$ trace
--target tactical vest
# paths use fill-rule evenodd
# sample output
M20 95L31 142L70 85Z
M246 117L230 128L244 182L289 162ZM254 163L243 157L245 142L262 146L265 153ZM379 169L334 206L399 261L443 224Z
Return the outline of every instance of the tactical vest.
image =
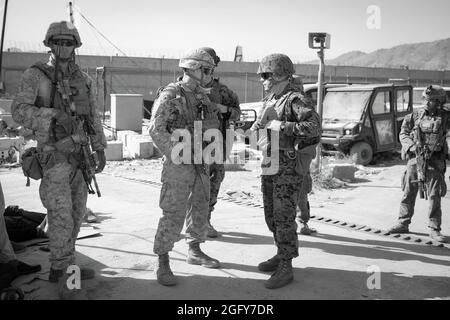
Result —
M75 103L76 111L75 110L76 115L90 115L91 107L89 97L89 88L84 77L82 72L77 65L74 64L70 66L76 69L70 76L69 81L69 85L71 93L71 100ZM49 79L52 84L52 95L54 98L48 107L66 111L61 93L57 91L58 85L54 82L55 68L43 62L34 64L32 67L41 71ZM37 107L44 107L43 102L38 98L36 104Z
M447 153L446 146L446 131L449 129L446 127L448 119L448 114L445 112L438 111L436 115L432 116L426 115L425 110L422 110L416 114L415 121L415 126L419 127L422 134L422 140L424 147L433 152L438 153L443 152ZM415 137L415 142L417 141L417 137Z
M213 102L216 103L223 104L222 101L222 97L220 93L220 85L217 78L212 80L213 81L210 94L208 94L209 99Z
M293 112L292 108L292 104L295 99L303 99L304 97L301 92L295 91L290 91L277 100L274 107L275 111L277 114L278 120L286 122L298 122L297 116ZM312 138L300 139L294 136L290 136L280 133L279 145L279 149L287 152L297 151L306 147L317 144L321 139L316 137Z
M206 107L201 107L201 99L207 97L205 94L194 93L186 91L178 81L177 83L172 83L163 88L158 89L157 99L159 99L160 94L164 92L170 92L170 95L180 102L177 106L177 112L170 117L168 125L169 132L172 132L177 129L188 129L192 134L194 126L194 121L202 121L202 131L204 132L209 129L219 129L220 123L216 115L216 114L209 112Z

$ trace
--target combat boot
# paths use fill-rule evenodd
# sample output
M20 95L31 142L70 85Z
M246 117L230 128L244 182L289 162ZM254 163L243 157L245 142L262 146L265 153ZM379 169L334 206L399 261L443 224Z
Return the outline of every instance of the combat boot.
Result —
M161 285L168 286L173 286L177 284L177 282L176 278L172 272L170 268L169 257L168 253L161 255L159 255L158 266L156 270L157 280Z
M400 223L390 229L388 231L389 234L393 234L397 233L398 234L409 233L409 230L408 225L407 225Z
M210 257L203 252L200 248L200 244L198 243L190 243L189 246L187 262L188 264L201 265L204 267L209 268L219 268L221 263L217 260Z
M441 234L440 231L433 229L431 229L430 234L430 238L438 242L446 243L446 237Z
M302 222L303 226L300 231L300 234L303 235L310 235L317 232L317 230L313 228L310 228L307 223L303 223Z
M278 266L278 267L275 273L266 281L265 286L268 289L276 289L285 286L293 281L293 279L292 260L290 259L286 260L282 259Z
M272 272L276 270L281 260L281 257L277 254L268 260L260 263L258 266L258 269L263 272Z
M218 231L216 230L215 229L209 222L208 224L207 233L207 237L212 238L217 238L219 235Z

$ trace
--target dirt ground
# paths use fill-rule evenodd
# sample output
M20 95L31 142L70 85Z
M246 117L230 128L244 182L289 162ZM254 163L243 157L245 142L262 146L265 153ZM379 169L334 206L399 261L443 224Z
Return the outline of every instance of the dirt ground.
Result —
M220 238L207 240L202 246L206 253L221 260L222 269L207 269L186 264L187 244L179 240L170 254L172 270L180 282L175 288L167 288L158 284L154 273L157 257L153 252L153 243L161 212L159 205L160 185L145 183L141 180L160 181L161 159L109 162L104 173L97 176L103 197L89 196L88 205L98 216L98 223L91 224L100 236L77 240L77 265L93 268L97 274L96 278L83 283L78 299L132 299L231 300L366 299L450 299L450 247L442 248L350 229L313 220L309 224L319 232L313 236L299 236L299 257L293 260L295 282L278 290L264 289L264 283L270 275L258 271L257 265L274 254L273 236L267 229L262 208L242 205L239 201L219 201L212 218L213 224L221 233ZM395 222L401 195L400 177L405 165L396 155L384 155L369 167L359 167L353 181L333 181L334 189L325 189L316 184L310 198L313 214L372 226L385 230ZM40 246L32 246L17 258L30 263L40 263L44 269L37 274L18 278L13 284L22 288L29 300L58 299L54 285L48 282L49 265L47 253L40 250ZM15 204L30 210L44 212L38 196L39 182L35 181L27 188L20 168L0 168L1 179L7 204ZM220 195L231 200L250 200L255 203L261 201L259 169L238 171L228 171ZM427 238L426 202L418 201L411 229L417 237ZM373 289L366 285L372 269L379 270L382 287ZM449 235L450 219L444 215L450 206L450 200L447 196L443 201L443 233ZM325 159L330 162L339 160Z
M317 181L319 179L313 177L313 190L309 195L309 199L312 207L321 207L338 202L342 202L346 197L351 185L358 184L359 182L384 180L388 179L392 183L397 182L400 187L400 176L392 173L392 167L398 168L395 172L405 164L397 153L386 153L376 157L372 165L366 167L362 166L356 166L355 179L346 181L342 181L337 179L324 178L327 182L325 186ZM258 163L247 163L243 167L231 166L227 166L225 178L220 189L219 196L239 200L251 200L257 203L262 203L261 182L261 171ZM155 159L132 159L121 161L108 161L103 173L119 176L125 176L131 178L156 181L160 182L162 166L162 158ZM323 168L323 175L327 177L327 165L337 163L351 163L350 159L337 159L333 157L324 157L322 166Z

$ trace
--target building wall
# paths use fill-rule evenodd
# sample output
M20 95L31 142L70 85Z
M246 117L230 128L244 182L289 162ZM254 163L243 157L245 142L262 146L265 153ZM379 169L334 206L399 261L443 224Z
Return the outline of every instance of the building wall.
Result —
M99 109L110 110L110 100L109 94L134 93L142 94L145 100L154 100L158 88L176 80L182 73L178 68L178 59L145 58L133 58L113 56L77 56L77 63L92 76L98 85ZM412 85L421 86L432 83L450 86L450 72L440 71L394 69L384 68L373 68L342 66L326 66L325 81L340 82L369 83L384 83L393 78L410 79ZM222 61L216 70L216 74L220 77L222 82L237 93L241 102L259 101L262 97L262 89L256 72L258 68L258 62L238 62ZM48 60L48 54L31 53L3 52L3 66L2 75L6 96L13 97L17 91L22 72L37 61L44 61ZM303 76L305 82L317 82L318 65L295 64L296 73ZM105 67L105 79L102 78L101 73L96 71L97 67ZM106 103L103 103L103 87L106 87Z

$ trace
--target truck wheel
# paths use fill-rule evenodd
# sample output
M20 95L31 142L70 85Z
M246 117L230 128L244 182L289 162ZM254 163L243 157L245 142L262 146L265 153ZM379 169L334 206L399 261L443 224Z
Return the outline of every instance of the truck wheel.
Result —
M371 145L366 142L359 142L357 143L351 147L350 151L350 155L352 158L355 164L366 165L367 165L372 161L373 157L373 151Z

